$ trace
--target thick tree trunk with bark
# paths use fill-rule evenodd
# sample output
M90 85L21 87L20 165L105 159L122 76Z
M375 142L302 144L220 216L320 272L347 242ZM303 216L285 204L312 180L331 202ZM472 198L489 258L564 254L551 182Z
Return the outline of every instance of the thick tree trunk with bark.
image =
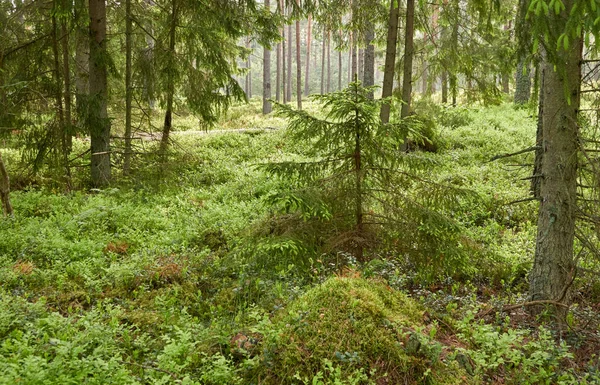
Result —
M406 21L406 28L404 56L403 82L402 91L402 99L401 118L406 118L409 114L411 105L412 87L412 78L413 68L412 68L414 53L414 46L413 42L414 34L414 0L407 0Z
M542 161L544 152L543 149L543 128L544 106L543 92L539 100L538 111L538 117L536 133L536 146L534 162L534 166L530 189L533 196L536 200L540 201L541 197L540 193L540 189L542 177ZM540 75L541 79L541 86L543 89L544 77L543 70Z
M174 69L167 69L166 100L166 108L164 121L161 140L159 152L162 154L166 153L169 144L170 134L172 127L172 117L174 98L175 86ZM175 44L177 20L177 4L176 0L172 0L172 6L170 18L168 55L172 57L171 65L175 65Z
M304 96L308 96L310 92L309 86L310 70L311 42L312 44L312 15L309 14L307 24L307 38L306 61L305 79L304 90Z
M363 78L364 72L364 49L359 47L358 52L358 65L357 67L358 79L362 82L360 83L364 82L364 76Z
M518 63L516 73L516 86L514 98L514 103L522 105L528 103L530 98L531 90L531 85L530 68L527 62L522 58Z
M10 184L9 177L4 164L1 154L0 155L0 201L2 204L3 212L5 216L13 216L13 209L11 205L9 196L10 192Z
M535 257L534 263L530 276L530 295L532 300L554 300L568 303L570 299L570 288L576 269L573 253L576 211L578 134L577 117L580 101L581 64L583 43L581 38L574 38L569 43L568 49L546 54L543 63L543 95L542 138L543 155L541 170L540 201ZM551 12L548 21L553 34L547 47L556 47L557 31L563 31L574 1L564 1L566 9L559 15L555 15ZM557 315L563 316L563 309L556 308Z
M107 68L106 29L107 25L105 0L89 0L90 29L89 70L89 98L87 120L87 126L90 133L91 149L91 184L96 187L103 187L109 184L111 177L110 148L110 122L107 111L108 92L107 83Z
M125 74L125 89L126 93L125 102L125 143L123 167L123 174L128 175L130 171L132 151L132 125L131 121L133 88L132 87L132 25L131 0L125 0L126 15L125 16L126 29L125 34L126 67Z
M276 100L277 102L281 102L281 71L282 67L281 63L282 55L282 43L278 43L277 45L276 60Z
M352 64L353 52L352 54L353 48L353 42L352 31L349 31L348 44L348 64L347 68L348 72L348 83L352 82L353 81L352 72Z
M387 40L383 82L382 91L382 98L386 98L392 96L394 77L394 73L396 57L398 28L399 10L398 4L396 0L391 0L390 11L388 22ZM389 122L390 106L389 104L384 104L381 108L380 116L381 120L384 124Z
M263 114L268 114L272 111L271 98L271 50L265 47L263 49L263 106L262 110ZM270 0L264 0L264 7L270 12Z

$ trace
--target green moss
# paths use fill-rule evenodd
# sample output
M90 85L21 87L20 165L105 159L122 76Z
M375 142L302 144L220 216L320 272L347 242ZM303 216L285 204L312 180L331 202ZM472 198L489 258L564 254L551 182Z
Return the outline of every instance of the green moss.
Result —
M423 312L415 302L403 294L392 289L381 281L358 278L334 277L310 290L291 304L285 313L278 318L277 323L281 330L272 354L267 383L294 383L293 377L297 372L305 376L311 373L315 375L321 371L325 362L331 361L342 368L342 375L349 376L362 367L373 381L386 379L387 383L414 383L445 384L464 383L463 372L455 362L447 363L440 359L442 345L419 332L426 329Z

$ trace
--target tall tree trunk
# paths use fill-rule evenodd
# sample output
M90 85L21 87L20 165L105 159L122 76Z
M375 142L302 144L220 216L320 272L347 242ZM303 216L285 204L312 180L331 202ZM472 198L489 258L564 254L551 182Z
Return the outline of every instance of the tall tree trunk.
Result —
M125 78L125 89L126 93L125 104L125 144L123 168L123 173L128 176L130 170L132 151L132 125L131 121L132 105L132 53L132 25L131 0L125 0L126 15L125 20L126 25L125 38L126 63Z
M327 41L326 37L328 36L328 31L324 30L323 32L322 47L322 56L321 61L322 59L321 68L321 76L320 89L320 93L322 96L325 92L325 85L326 63L326 56L327 46L326 48Z
M271 52L268 48L264 47L263 50L263 108L262 110L263 114L269 114L272 110L271 101L270 103L271 95ZM264 0L264 6L270 14L270 0Z
M312 31L312 15L308 14L307 31L307 38L306 61L305 81L304 90L304 96L308 96L310 92L309 86L310 72L310 59L311 53Z
M352 82L354 80L352 76L352 68L353 48L353 36L352 31L349 31L348 44L348 68L347 66L348 72L348 83Z
M282 96L284 104L288 102L287 93L286 60L286 43L285 28L285 24L281 27L282 43L282 51L281 55L282 63L282 75L281 79L282 87ZM284 5L284 0L279 0L280 12L281 16L284 17L285 10ZM289 51L289 46L288 49Z
M414 47L413 41L414 33L414 0L407 0L406 21L406 33L405 37L403 78L402 97L401 118L406 118L409 114L411 105L412 87L412 82Z
M278 103L281 102L281 67L282 51L281 53L282 47L282 43L278 43L277 45L276 60L276 100Z
M292 98L292 28L291 23L288 27L288 36L287 43L288 41L287 68L287 99L289 103Z
M506 94L509 94L509 74L507 73L502 73L501 76L502 92Z
M581 65L583 41L580 37L572 39L567 49L558 49L551 55L547 52L543 60L543 87L542 91L544 104L542 122L543 153L541 170L540 203L534 264L530 276L530 295L532 300L554 300L570 303L570 285L574 277L576 267L573 254L575 227L577 187L577 164L578 142L577 114L580 102ZM570 0L563 2L566 8L559 16L551 12L547 19L552 32L548 47L555 47L559 31L563 31L574 2ZM564 316L564 309L556 308L557 316Z
M166 98L166 108L163 128L160 146L160 153L163 154L167 151L169 144L170 134L172 127L172 116L175 86L174 68L169 68L167 71ZM175 57L175 44L177 20L177 0L172 0L172 6L170 18L168 56L169 54L171 59L170 66L176 66Z
M69 43L68 21L66 18L61 21L61 39L63 63L64 95L65 128L63 138L63 147L64 163L67 180L67 184L70 185L70 169L68 159L72 149L72 127L73 123L72 118L71 82ZM65 0L63 3L63 8L67 10L68 4Z
M4 164L2 157L0 152L0 201L2 204L3 212L5 216L13 216L13 209L11 205L9 196L10 192L10 184L9 177Z
M110 122L107 111L108 92L107 85L107 62L106 35L107 25L105 0L89 0L90 29L89 70L89 99L87 126L90 132L91 150L91 182L94 187L102 187L108 185L111 179L110 146Z
M539 201L541 200L541 194L540 190L542 178L542 164L544 151L543 150L543 128L544 106L544 93L541 92L538 107L538 114L536 134L536 146L533 172L530 189L534 198ZM540 83L543 90L544 84L544 74L543 67L540 76ZM541 51L543 58L543 48Z
M358 53L358 68L357 66L358 77L362 84L364 81L364 54L365 52L363 48L359 48Z
M382 98L392 97L397 46L398 25L399 15L399 8L397 0L390 0L390 10L388 22L385 63L384 68L384 76L382 90ZM381 120L384 124L389 122L390 108L390 104L382 104L380 115Z
M441 74L441 93L442 103L447 103L448 101L448 72L444 69Z
M521 58L518 63L516 73L516 86L514 98L514 103L521 105L528 103L530 98L531 89L531 85L530 68L525 58Z
M64 112L62 99L63 95L62 88L63 83L62 80L62 71L60 65L59 51L58 46L59 41L58 31L58 27L55 14L53 12L52 19L52 42L53 60L54 68L53 68L55 84L54 85L54 92L56 113L58 124L56 137L62 139L65 126L64 119ZM53 5L56 10L58 10L58 6L54 0Z
M75 0L74 14L75 34L75 81L76 111L77 117L85 119L87 113L85 100L89 92L89 50L90 46L89 35L89 30L84 27L89 24L89 18L85 3L85 0Z
M296 73L297 99L297 107L300 111L302 108L302 72L301 57L300 34L300 21L298 18L296 21L296 29L295 33L296 37L296 69L297 75ZM300 0L297 0L297 5L300 6Z
M370 86L374 85L375 79L375 57L374 46L372 43L374 39L374 28L372 24L370 24L367 29L365 37L365 42L366 46L364 58L364 65L363 82L365 86ZM373 93L371 92L369 97L373 98Z
M342 88L342 53L341 48L340 50L338 46L338 90L341 90ZM342 40L342 33L340 30L339 35L340 43Z
M331 56L330 52L331 38L331 32L332 31L328 30L327 37L327 88L327 93L331 93Z

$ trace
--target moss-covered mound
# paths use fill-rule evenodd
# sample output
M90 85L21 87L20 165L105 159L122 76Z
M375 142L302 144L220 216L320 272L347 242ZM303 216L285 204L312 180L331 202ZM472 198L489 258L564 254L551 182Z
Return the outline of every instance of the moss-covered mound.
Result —
M389 287L381 281L358 278L335 277L312 289L292 303L277 321L281 331L271 348L264 347L271 365L267 374L267 383L313 383L314 376L322 376L324 383L339 383L416 384L420 383L437 384L457 384L466 382L465 373L453 359L446 362L442 359L443 346L422 333L426 330L423 313L411 299Z

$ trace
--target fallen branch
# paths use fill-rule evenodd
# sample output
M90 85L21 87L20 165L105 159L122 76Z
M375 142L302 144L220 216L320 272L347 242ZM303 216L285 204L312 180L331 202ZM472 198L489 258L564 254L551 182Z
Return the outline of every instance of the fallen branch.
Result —
M512 153L500 154L495 156L491 158L488 162L491 162L500 159L514 156L529 152L535 151L542 148L539 146L531 146L531 147Z

